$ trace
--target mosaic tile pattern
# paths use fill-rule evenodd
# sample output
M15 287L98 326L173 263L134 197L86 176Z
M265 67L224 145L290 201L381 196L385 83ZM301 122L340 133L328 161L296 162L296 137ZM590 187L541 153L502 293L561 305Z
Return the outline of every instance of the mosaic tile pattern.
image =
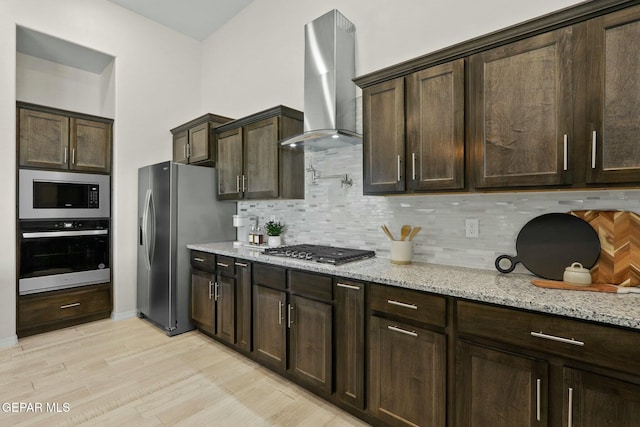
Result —
M414 240L414 260L431 263L493 270L496 256L503 254L516 255L515 242L520 229L532 218L547 213L591 209L616 209L640 212L640 189L621 190L527 192L491 194L460 194L393 196L363 196L362 191L362 145L305 154L305 168L312 166L323 176L347 173L353 180L353 187L341 186L340 179L321 179L315 185L311 181L311 171L306 174L306 200L238 202L238 214L257 215L261 224L269 220L272 215L287 226L283 239L286 244L315 243L375 250L378 256L389 258L390 242L379 227L385 222L398 237L401 224L419 225L423 228ZM479 238L465 238L465 220L469 218L479 220ZM520 264L516 271L527 272Z

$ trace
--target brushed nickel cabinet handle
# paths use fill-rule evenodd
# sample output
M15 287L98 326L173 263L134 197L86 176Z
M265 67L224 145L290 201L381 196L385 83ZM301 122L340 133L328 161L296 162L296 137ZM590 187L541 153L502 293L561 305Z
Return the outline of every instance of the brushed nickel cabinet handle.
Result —
M592 133L592 158L591 165L592 169L596 169L596 162L597 142L597 131L594 130Z
M568 410L567 425L568 427L572 427L573 421L573 413L572 415L573 409L573 388L568 388L568 403L567 412Z
M74 147L71 151L71 165L74 165L75 163L75 151L76 151Z
M288 328L290 329L293 322L292 315L292 311L294 308L290 303L288 306Z
M60 306L60 309L66 309L75 307L80 306L80 302L75 302L77 303L73 303Z
M235 262L236 267L237 266L244 267L248 267L248 264L245 263Z
M191 143L190 145L189 143L186 145L187 149L187 156L189 159L192 155Z
M408 308L416 310L418 309L418 306L413 304L409 304L393 300L387 300L388 304L399 306L404 308Z
M207 282L209 283L209 296L208 294L209 299L212 299L212 288L213 284L212 281Z
M563 142L563 169L564 171L568 170L568 135L564 133Z
M418 335L415 331L411 331L407 330L394 326L389 325L387 326L389 330L405 334L410 336L417 337Z
M236 184L237 184L236 187L237 191L235 192L240 193L240 175L237 175Z
M572 338L571 339L545 334L541 332L533 332L533 331L529 333L535 337L564 343L579 346L584 346L585 344L584 342L576 340Z
M68 150L66 146L64 149L63 159L63 163L66 164L67 162L67 152Z
M193 260L199 262L203 262L206 261L202 258L198 257L194 257Z
M247 192L248 190L248 178L244 175L242 175L242 190L243 192Z
M400 155L397 155L397 181L400 182L401 180L401 159Z
M228 268L229 266L230 265L221 262L217 262L216 264L221 267Z
M416 179L416 152L412 153L412 178L415 182Z
M282 324L282 319L283 321L282 315L282 311L283 305L284 305L282 301L279 301L278 304L278 324Z
M219 297L220 297L219 292L219 285L217 281L214 284L214 301L218 301Z
M350 285L338 282L336 284L337 287L340 287L355 290L360 290L360 287L358 286Z
M539 421L541 420L541 379L538 378L536 381L536 420Z

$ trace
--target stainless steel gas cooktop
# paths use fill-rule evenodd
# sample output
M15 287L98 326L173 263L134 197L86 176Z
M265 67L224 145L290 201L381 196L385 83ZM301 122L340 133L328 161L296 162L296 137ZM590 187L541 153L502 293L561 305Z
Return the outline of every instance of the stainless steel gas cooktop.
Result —
M263 254L268 255L286 257L335 265L339 265L350 262L368 258L376 256L374 251L318 245L300 244L266 249Z

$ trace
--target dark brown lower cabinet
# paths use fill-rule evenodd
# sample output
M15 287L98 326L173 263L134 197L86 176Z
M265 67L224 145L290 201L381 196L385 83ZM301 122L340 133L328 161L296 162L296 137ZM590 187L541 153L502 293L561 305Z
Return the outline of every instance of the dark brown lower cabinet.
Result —
M252 334L252 302L251 263L244 260L235 260L236 282L236 345L241 349L248 352L251 352Z
M215 275L211 273L199 270L192 269L192 278L191 285L192 289L191 304L191 319L200 329L212 335L215 335L215 301L214 297Z
M235 327L235 317L236 313L235 306L236 297L235 295L236 287L235 278L219 274L216 277L214 297L216 304L215 310L216 314L216 336L222 340L230 344L234 344L236 336Z
M334 287L335 309L335 326L334 330L335 342L335 394L337 399L354 407L361 410L365 408L365 283L350 281L338 278Z
M586 427L637 427L640 423L640 383L631 383L576 369L564 368L564 391L563 418L562 425Z
M286 303L286 292L281 290L274 289L253 284L253 354L259 361L280 371L286 371L286 323L285 319Z
M293 375L302 382L331 394L332 382L332 304L292 295L288 306L287 321L290 331L290 370Z
M371 315L369 327L369 408L371 415L392 426L422 426L433 427L446 426L446 340L444 334L434 332Z
M480 427L547 426L547 409L548 365L544 362L531 358L458 341L457 379L456 390L457 399L456 414L458 427Z

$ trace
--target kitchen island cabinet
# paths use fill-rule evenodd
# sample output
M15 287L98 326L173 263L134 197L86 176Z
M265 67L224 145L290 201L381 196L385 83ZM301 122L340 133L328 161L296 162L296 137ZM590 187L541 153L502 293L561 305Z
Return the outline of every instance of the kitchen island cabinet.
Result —
M173 161L178 163L191 164L195 164L201 166L215 166L216 158L215 139L211 132L217 127L232 120L231 118L213 114L206 114L170 130L173 137Z
M304 151L280 147L278 143L282 139L301 133L303 113L283 106L279 106L247 117L230 122L215 129L218 162L217 166L218 186L217 196L219 200L263 199L284 198L291 199L304 198Z
M17 102L18 130L19 166L49 169L58 169L83 172L109 173L111 169L112 130L113 120L84 114L65 111L42 106Z

